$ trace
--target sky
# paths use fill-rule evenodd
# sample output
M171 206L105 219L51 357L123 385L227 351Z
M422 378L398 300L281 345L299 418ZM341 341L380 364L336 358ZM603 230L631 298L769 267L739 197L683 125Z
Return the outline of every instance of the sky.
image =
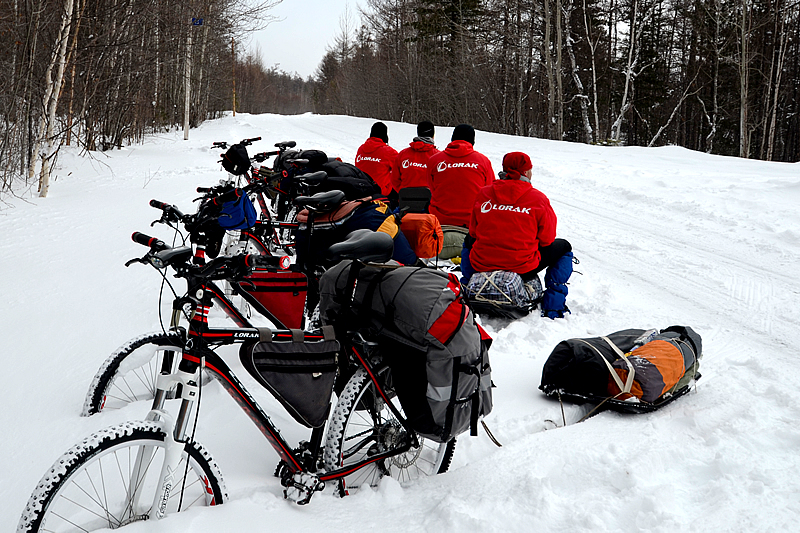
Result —
M313 75L328 46L332 44L335 36L340 30L340 20L349 5L351 19L355 24L359 19L357 10L358 0L284 0L269 13L279 18L264 29L254 33L248 46L248 50L255 51L259 46L265 66L269 68L275 65L280 69L292 74L297 72L303 79Z
M461 434L448 472L406 483L385 477L377 488L340 499L329 486L303 507L287 502L274 471L279 456L216 381L204 386L195 438L215 459L227 487L228 501L217 507L191 509L160 521L129 524L123 533L218 533L222 531L509 533L740 533L796 532L800 518L800 351L797 340L800 320L800 165L709 155L674 146L654 148L593 146L476 131L475 147L499 170L504 153L521 150L532 157L532 184L548 196L558 217L558 236L570 240L579 263L569 283L569 316L551 321L534 313L516 321L479 318L494 341L490 350L494 407L484 421L502 447L495 446L481 426L478 437ZM237 115L200 124L184 141L182 131L160 132L119 150L85 153L78 147L62 147L48 197L37 198L34 185L0 201L0 349L5 377L0 388L0 502L0 532L13 531L37 483L69 448L103 428L146 417L148 401L87 417L79 416L92 379L106 358L129 339L161 328L159 313L168 320L172 296L155 270L138 263L125 268L126 260L144 255L144 248L130 241L135 230L172 242L173 232L164 225L150 225L158 212L147 204L153 198L193 213L197 186L210 186L227 176L211 143L263 136L249 148L251 154L272 149L275 142L293 140L303 149L320 149L351 163L373 119L328 115ZM538 391L545 360L561 340L602 336L625 329L666 328L673 325L691 326L702 338L701 377L689 393L653 413L634 415L606 411L580 422L593 405L560 404ZM240 365L237 345L219 351L292 445L310 436ZM386 121L393 138L411 140L416 125ZM453 128L437 127L440 149ZM173 287L183 293L183 281L169 277Z

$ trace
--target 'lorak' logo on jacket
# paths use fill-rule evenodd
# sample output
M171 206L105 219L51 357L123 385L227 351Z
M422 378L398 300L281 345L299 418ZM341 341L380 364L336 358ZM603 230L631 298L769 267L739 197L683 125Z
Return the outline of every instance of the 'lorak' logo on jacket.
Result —
M468 163L464 162L454 163L448 163L442 160L437 166L437 171L442 172L447 169L458 168L463 168L478 169L480 164L476 163Z
M410 167L423 168L427 169L427 164L425 163L413 162L408 159L402 161L401 165L403 169L406 169Z
M481 213L487 213L493 210L501 211L514 212L524 214L531 214L531 208L522 208L517 206L509 205L496 205L491 202L491 200L488 200L481 205Z
M379 163L383 161L379 158L374 158L372 157L359 155L356 159L356 163L364 161L378 162Z

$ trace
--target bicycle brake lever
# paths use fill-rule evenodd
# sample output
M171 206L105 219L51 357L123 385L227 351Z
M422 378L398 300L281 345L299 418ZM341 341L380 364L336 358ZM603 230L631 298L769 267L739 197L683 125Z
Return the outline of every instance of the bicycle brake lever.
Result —
M241 280L236 283L238 283L242 285L246 285L251 288L252 292L256 290L256 285L250 280Z
M125 263L125 267L129 267L131 264L138 263L146 263L146 261L142 258L136 258L129 260Z

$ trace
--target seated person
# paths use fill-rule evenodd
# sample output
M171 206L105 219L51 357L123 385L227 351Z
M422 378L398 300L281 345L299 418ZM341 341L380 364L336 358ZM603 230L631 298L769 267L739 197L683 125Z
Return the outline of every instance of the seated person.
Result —
M568 241L556 238L557 218L545 194L531 186L532 166L530 158L522 152L511 152L503 157L503 171L499 175L500 179L480 189L473 205L469 228L469 233L462 256L462 282L466 284L473 272L508 271L518 273L525 282L533 279L541 270L556 266L563 257L569 262L569 272L564 280L562 275L550 283L546 277L545 301L551 285L564 285L571 273L572 249ZM564 312L565 306L557 311Z

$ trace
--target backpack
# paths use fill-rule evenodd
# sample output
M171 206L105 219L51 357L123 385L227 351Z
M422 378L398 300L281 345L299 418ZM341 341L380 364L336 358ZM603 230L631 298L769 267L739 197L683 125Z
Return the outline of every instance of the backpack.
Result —
M443 248L438 257L440 259L447 259L460 258L461 256L464 240L468 233L467 229L460 226L442 225L443 237Z
M231 146L222 157L222 165L228 172L237 176L245 174L249 170L251 165L248 153L245 146L237 143Z
M653 411L688 392L692 382L700 378L699 363L702 356L702 342L700 336L689 326L672 326L662 330L626 329L602 337L569 339L558 343L543 366L540 388L545 394L578 403L593 402L617 411L632 413Z
M489 414L492 408L491 375L488 353L491 339L474 320L474 316L464 300L460 284L456 276L433 269L412 267L363 266L359 269L352 269L353 261L342 261L320 277L320 318L323 324L333 324L338 334L356 329L369 332L379 340L381 353L392 370L392 383L411 427L424 437L443 443L469 429L476 436L478 418ZM352 302L348 296L352 283L356 283Z
M470 278L465 288L472 308L476 313L490 316L514 319L526 316L542 299L542 287L538 276L527 282L523 281L519 274L507 271L493 271L491 272L476 272Z
M381 189L368 174L351 164L337 160L333 160L321 165L319 169L327 172L328 178L315 188L315 192L334 190L340 190L345 193L346 200L356 200L362 198L381 194Z

